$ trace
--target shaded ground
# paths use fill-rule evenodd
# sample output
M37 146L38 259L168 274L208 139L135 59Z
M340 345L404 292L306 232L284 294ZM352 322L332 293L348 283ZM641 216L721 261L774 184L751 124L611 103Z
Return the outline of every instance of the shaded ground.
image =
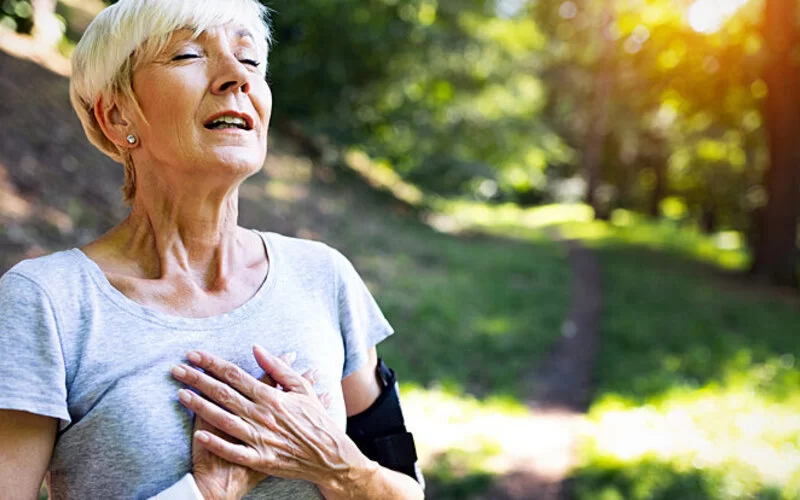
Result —
M0 271L4 271L23 257L41 254L92 240L125 214L119 193L122 177L122 169L89 145L69 103L67 80L63 76L44 69L34 62L18 59L0 50L0 114L3 118L0 122L0 217Z

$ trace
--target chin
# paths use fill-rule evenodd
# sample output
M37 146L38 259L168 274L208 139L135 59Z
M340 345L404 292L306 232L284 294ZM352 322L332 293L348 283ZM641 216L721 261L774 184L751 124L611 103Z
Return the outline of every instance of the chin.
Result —
M239 173L251 175L261 170L265 162L266 154L260 154L259 152L247 151L242 151L240 147L238 151L217 151L216 158L211 160L214 168L217 172L221 168L228 170L232 173Z

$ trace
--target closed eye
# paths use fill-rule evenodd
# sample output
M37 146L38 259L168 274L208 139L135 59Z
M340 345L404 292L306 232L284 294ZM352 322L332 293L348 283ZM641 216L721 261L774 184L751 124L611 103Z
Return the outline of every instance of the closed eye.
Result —
M174 57L173 60L175 61L194 58L199 58L200 56L196 54L189 53L187 54L181 54Z
M251 65L254 67L258 67L260 66L260 62L250 59L242 59L241 62L245 64Z

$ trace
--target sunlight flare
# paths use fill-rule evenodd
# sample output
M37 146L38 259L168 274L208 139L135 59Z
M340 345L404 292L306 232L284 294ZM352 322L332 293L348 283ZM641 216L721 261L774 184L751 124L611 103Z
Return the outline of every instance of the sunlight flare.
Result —
M688 13L689 25L696 31L703 33L710 34L718 31L729 18L748 2L748 0L696 0L690 7Z

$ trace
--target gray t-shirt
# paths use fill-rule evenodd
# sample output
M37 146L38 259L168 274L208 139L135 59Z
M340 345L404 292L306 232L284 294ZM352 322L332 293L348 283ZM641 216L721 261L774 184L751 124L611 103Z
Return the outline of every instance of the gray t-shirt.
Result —
M260 233L271 263L267 278L250 300L229 313L206 318L177 317L139 305L111 286L99 267L77 248L18 263L0 279L0 407L60 418L59 430L50 465L49 489L52 499L147 498L169 487L190 470L192 416L177 400L179 385L169 374L170 367L185 360L186 351L199 348L217 354L259 378L263 373L251 355L254 342L277 355L296 351L295 371L317 368L320 373L315 390L331 394L330 415L344 429L346 417L340 381L366 362L367 350L394 332L350 262L339 252L324 244L271 233ZM250 493L247 498L298 499L322 498L313 483L270 477Z

